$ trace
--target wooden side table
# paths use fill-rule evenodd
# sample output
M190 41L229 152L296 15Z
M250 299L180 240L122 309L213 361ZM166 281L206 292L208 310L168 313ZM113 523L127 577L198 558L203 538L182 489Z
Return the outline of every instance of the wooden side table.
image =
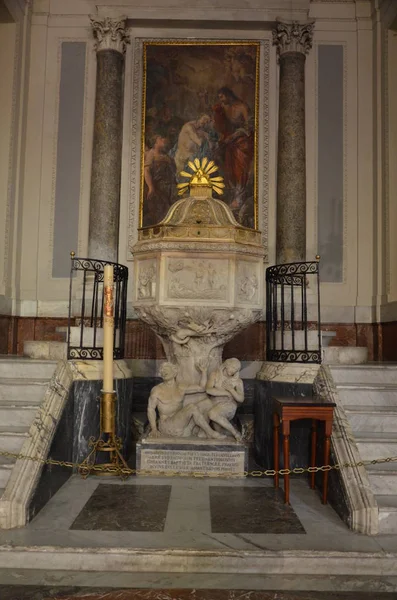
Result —
M274 398L274 410L273 414L274 436L274 470L279 471L279 435L280 423L282 428L283 442L284 469L289 469L290 446L289 438L290 436L290 422L294 420L305 419L312 419L311 444L311 455L310 466L316 466L317 422L319 420L325 421L324 460L324 465L328 465L330 456L330 437L332 432L333 414L335 403L329 402L318 396L311 397L296 397ZM289 504L290 479L289 474L284 474L284 503ZM328 471L323 471L323 480L322 503L327 504L328 478ZM315 489L315 473L310 473L310 488ZM279 488L279 474L274 475L274 487Z

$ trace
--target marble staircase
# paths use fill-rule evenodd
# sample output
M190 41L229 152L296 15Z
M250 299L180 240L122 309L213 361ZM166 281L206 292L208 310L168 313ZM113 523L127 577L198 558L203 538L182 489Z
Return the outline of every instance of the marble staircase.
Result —
M330 366L330 370L353 433L362 460L369 460L386 457L397 456L397 365L387 364L367 364L346 366L338 365ZM397 462L366 466L370 484L378 505L379 515L379 533L397 533Z
M0 450L19 453L28 435L29 430L44 397L45 391L55 369L57 362L53 361L11 357L0 357ZM0 456L0 498L1 498L10 476L15 460Z

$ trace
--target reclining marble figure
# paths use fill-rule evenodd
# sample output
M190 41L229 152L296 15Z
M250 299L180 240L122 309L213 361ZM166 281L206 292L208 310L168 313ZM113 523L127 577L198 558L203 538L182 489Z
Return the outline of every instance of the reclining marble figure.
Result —
M164 363L160 370L160 374L164 381L153 388L149 397L148 410L148 418L151 428L150 437L205 437L209 439L224 439L228 433L234 436L237 441L241 441L241 435L230 421L234 417L238 404L244 402L244 393L242 380L239 376L241 365L239 359L228 359L217 369L211 373L207 382L207 365L202 362L197 363L196 367L201 373L201 378L199 386L178 383L176 379L178 372L177 366L168 362ZM186 395L202 393L196 401L186 403Z

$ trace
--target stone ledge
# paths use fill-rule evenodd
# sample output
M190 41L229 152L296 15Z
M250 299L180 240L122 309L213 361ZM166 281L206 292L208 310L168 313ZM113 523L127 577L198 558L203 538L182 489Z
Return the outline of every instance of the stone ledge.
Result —
M48 341L24 341L24 356L28 358L44 360L65 360L67 357L67 346L66 342Z
M264 362L260 370L256 376L257 379L265 381L272 381L294 383L305 383L312 384L317 376L320 366L319 364L314 364L279 362Z
M347 365L364 364L368 361L368 347L331 346L331 347L324 348L323 355L323 364L343 364Z
M145 550L139 549L110 547L104 548L44 546L16 546L2 545L0 549L0 568L16 569L21 568L51 570L146 573L230 573L295 575L358 575L395 576L397 553L375 552L305 551L294 550L286 551L191 550L187 549Z

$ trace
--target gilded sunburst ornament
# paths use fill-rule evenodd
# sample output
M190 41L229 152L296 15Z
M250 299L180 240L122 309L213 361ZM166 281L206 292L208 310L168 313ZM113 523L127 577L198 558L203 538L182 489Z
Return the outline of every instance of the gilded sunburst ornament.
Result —
M194 161L189 161L188 166L192 172L183 171L179 172L182 177L186 177L190 180L188 181L177 185L178 189L178 195L183 195L189 188L197 186L204 186L212 188L219 195L223 194L223 189L225 186L222 176L211 177L211 174L216 172L218 169L213 160L209 161L207 157L201 160L195 157Z

